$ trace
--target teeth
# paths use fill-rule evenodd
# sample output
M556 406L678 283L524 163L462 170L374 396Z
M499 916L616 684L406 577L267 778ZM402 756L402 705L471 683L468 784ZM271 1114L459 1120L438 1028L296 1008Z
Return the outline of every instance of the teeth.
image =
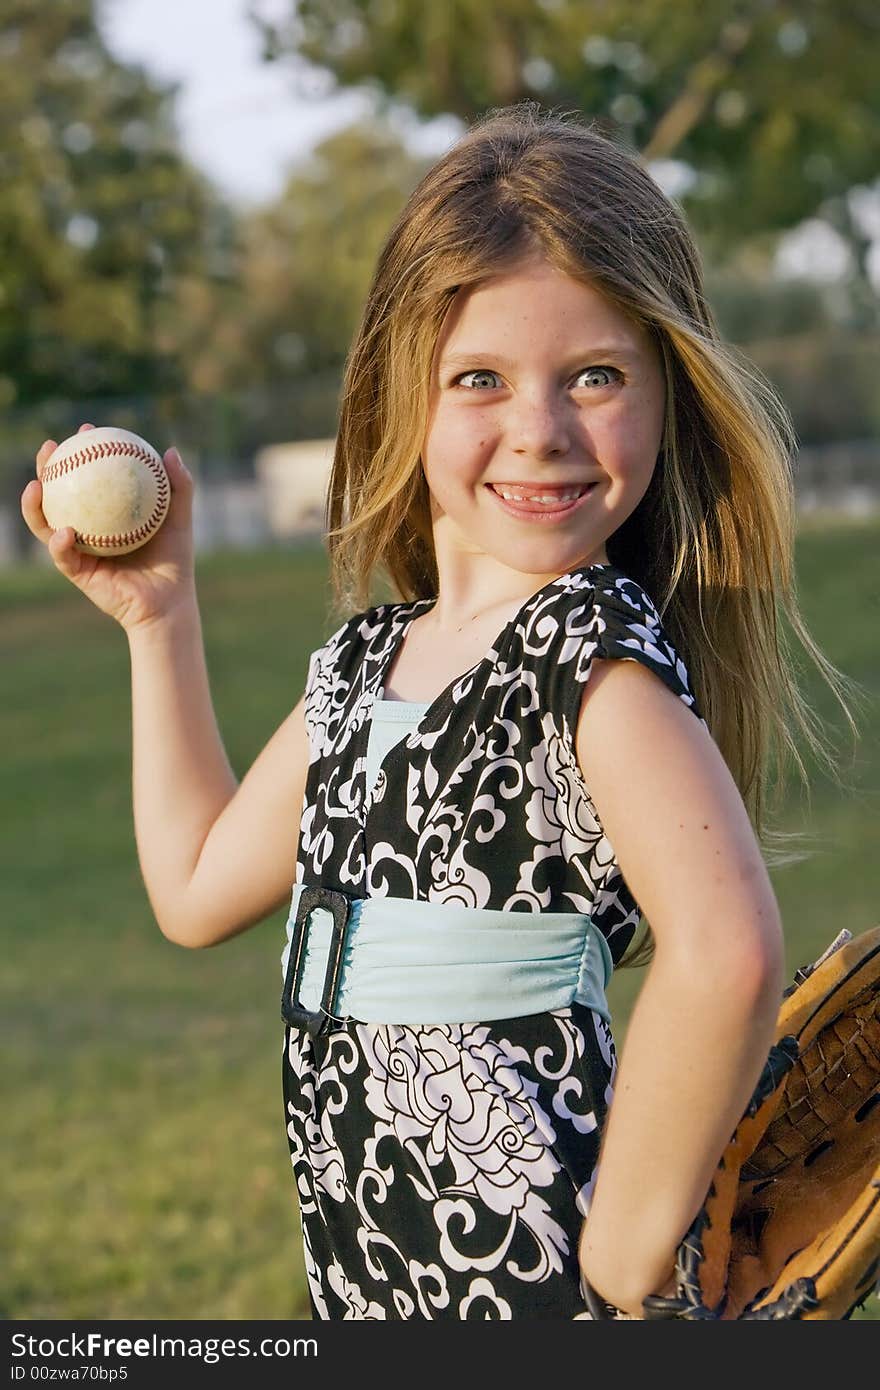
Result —
M542 503L564 502L573 500L580 496L586 489L588 485L579 486L570 489L549 494L527 494L502 487L494 484L494 490L506 500L535 502Z

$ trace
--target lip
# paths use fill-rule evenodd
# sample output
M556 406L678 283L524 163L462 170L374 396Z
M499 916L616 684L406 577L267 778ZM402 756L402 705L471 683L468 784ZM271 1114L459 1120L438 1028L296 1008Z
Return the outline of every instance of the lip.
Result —
M585 492L571 502L556 505L550 504L521 502L517 503L507 500L497 493L493 485L485 484L487 490L499 505L510 515L520 519L536 520L545 524L551 524L565 519L586 503L595 492L598 486L598 479L587 485ZM570 483L563 485L545 485L548 493L552 491L564 491L577 484Z

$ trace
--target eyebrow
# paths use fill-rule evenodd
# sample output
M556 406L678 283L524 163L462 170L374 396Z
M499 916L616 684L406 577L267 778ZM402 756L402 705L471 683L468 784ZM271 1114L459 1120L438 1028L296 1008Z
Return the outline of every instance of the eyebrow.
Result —
M590 347L573 355L572 361L597 361L601 358L613 358L629 362L637 360L638 353L628 345L608 343ZM441 366L464 365L477 366L495 364L508 368L516 364L503 355L483 352L466 352L458 351L441 357Z

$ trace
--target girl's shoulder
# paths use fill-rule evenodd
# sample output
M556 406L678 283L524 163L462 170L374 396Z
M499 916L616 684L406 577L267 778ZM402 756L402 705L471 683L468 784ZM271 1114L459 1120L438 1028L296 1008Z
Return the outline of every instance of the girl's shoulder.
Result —
M381 670L406 616L418 604L384 603L351 615L338 625L320 646L310 653L304 695L304 717L314 757L319 752L328 733L349 719L351 711L375 682L375 673Z
M348 671L366 656L379 655L409 616L427 604L430 600L415 600L406 602L389 602L381 603L347 617L309 657L310 680L320 669Z
M561 576L536 597L543 599L527 616L526 641L541 634L553 651L547 666L550 703L561 702L571 716L575 714L594 659L635 660L647 667L700 718L694 689L684 654L677 648L651 596L641 584L614 564L586 566Z
M659 611L646 589L623 569L609 562L604 562L576 568L558 577L536 595L532 602L546 597L550 606L575 613L587 607L595 614L602 630L615 630L623 623L628 625L644 619L660 632L662 626Z
M319 650L334 655L339 648L354 641L369 642L378 635L403 621L412 613L416 612L432 600L414 600L406 602L388 602L377 604L365 610L354 613L344 620L325 641Z

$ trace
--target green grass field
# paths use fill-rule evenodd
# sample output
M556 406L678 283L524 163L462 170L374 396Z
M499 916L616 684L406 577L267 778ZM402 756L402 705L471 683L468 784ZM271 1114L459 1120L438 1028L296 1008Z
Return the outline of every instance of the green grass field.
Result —
M284 911L218 949L191 953L165 941L152 918L137 864L131 809L129 668L125 636L49 568L33 566L0 574L0 642L4 747L4 831L0 844L4 939L0 980L6 1040L6 1243L0 1314L9 1319L307 1318L309 1314L281 1098L280 954L284 943ZM786 928L790 970L819 953L843 924L858 933L880 922L880 858L875 850L880 807L880 752L876 735L880 685L880 522L803 528L798 545L799 593L809 629L830 659L869 690L873 699L855 756L837 704L807 666L807 695L839 732L840 764L851 787L846 792L816 771L809 806L794 783L780 827L807 831L816 838L813 857L772 873ZM199 560L199 589L215 706L231 761L240 777L301 694L309 653L330 632L326 559L316 544L302 550L215 554ZM619 1046L644 971L628 969L615 976L610 992ZM855 1317L879 1316L876 1301Z

